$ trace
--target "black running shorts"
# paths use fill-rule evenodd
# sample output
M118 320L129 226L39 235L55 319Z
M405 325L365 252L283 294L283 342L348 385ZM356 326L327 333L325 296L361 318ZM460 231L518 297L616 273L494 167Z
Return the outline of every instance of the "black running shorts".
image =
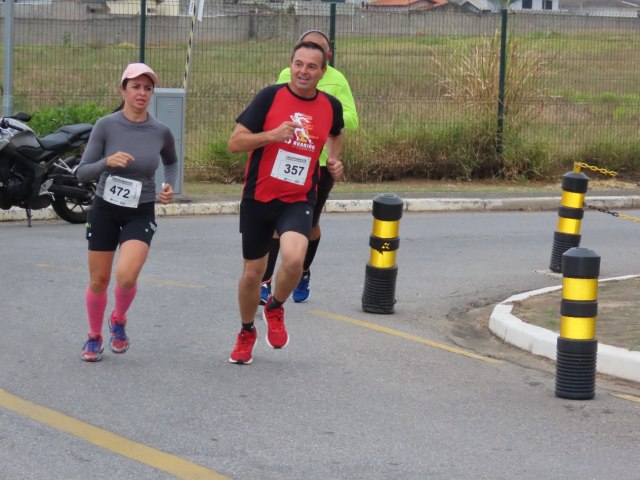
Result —
M242 236L242 247L243 257L248 260L263 258L269 252L270 244L274 231L281 235L286 232L293 231L308 237L311 231L313 206L307 202L286 203L279 200L274 200L270 202L262 202L250 199L243 199L240 206L240 232Z
M115 251L118 245L121 245L128 240L140 240L149 245L157 228L155 220L155 202L142 203L135 209L112 204L95 195L88 216L86 226L86 237L89 251Z
M312 226L314 227L318 225L322 211L334 185L334 180L325 165L324 167L320 167L320 175L317 187L317 200L314 209Z

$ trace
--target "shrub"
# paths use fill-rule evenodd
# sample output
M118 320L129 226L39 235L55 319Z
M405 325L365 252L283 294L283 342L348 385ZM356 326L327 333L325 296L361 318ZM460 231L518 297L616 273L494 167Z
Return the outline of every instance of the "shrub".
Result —
M243 181L246 162L248 157L248 153L234 154L229 153L227 149L227 140L218 138L210 141L202 150L197 159L194 159L188 162L188 171L192 179L228 183L239 183Z
M492 38L483 39L475 45L462 44L454 55L440 56L434 51L436 62L440 68L439 82L449 98L462 103L467 111L472 113L475 120L475 127L470 120L464 124L475 131L453 140L467 143L457 146L457 152L467 150L465 154L475 159L475 167L462 167L468 177L484 177L499 176L511 179L518 177L539 177L543 175L543 169L548 163L539 146L535 146L535 153L528 161L521 150L526 144L518 137L525 127L542 114L544 107L544 72L549 66L536 52L535 46L523 51L516 36L510 35L506 46L507 62L504 97L504 139L509 138L510 143L506 152L498 153L497 105L499 96L500 54L500 34L497 30ZM502 141L503 148L507 142Z
M583 162L595 166L618 172L622 176L628 175L632 177L637 181L640 170L640 140L638 140L626 145L622 145L618 142L614 141L599 141L585 145L577 152L576 156L570 156L565 160L565 164L570 166L575 162Z
M51 133L62 126L79 123L89 123L93 124L101 117L109 113L109 110L92 103L75 105L64 107L44 108L33 114L31 119L29 125L40 137Z

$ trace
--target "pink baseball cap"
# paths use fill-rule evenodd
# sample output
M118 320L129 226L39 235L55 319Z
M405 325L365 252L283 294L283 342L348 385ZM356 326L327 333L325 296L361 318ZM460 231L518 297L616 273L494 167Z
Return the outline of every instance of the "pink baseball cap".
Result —
M142 75L147 75L152 81L155 87L158 83L158 78L154 71L150 67L143 63L132 63L127 66L122 75L121 84L126 79L131 79L136 78Z

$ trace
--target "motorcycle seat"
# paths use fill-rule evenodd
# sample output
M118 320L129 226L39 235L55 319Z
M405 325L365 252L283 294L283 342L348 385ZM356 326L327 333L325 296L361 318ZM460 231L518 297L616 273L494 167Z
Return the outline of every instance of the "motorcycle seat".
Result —
M38 141L43 148L47 150L57 150L73 143L79 139L84 138L88 139L90 133L93 127L91 124L75 124L62 127L54 132L44 137L39 138Z

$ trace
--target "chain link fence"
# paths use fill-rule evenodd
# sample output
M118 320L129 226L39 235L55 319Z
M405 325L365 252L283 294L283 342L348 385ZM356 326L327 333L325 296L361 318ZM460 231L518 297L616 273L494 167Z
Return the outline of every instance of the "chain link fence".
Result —
M377 9L365 3L338 4L332 21L328 4L315 1L253 4L206 2L201 21L193 22L188 3L181 0L146 0L147 16L140 17L141 3L122 0L83 2L21 3L15 4L14 110L28 111L93 102L110 110L118 106L118 78L125 65L143 58L159 75L162 87L184 87L187 54L190 53L185 146L187 175L205 171L215 162L234 168L225 148L234 120L259 89L275 81L288 62L292 47L301 32L314 28L329 33L334 20L335 41L334 64L349 79L360 117L360 128L346 137L345 157L354 165L378 165L364 179L411 175L434 177L490 176L511 166L515 175L534 176L556 162L601 161L616 170L621 164L636 166L640 145L637 139L640 102L636 76L640 57L640 18L575 15L553 12L510 12L508 16L504 103L504 159L495 156L495 135L497 126L501 13L472 14L450 4L426 11ZM420 166L404 164L408 158L420 158Z

